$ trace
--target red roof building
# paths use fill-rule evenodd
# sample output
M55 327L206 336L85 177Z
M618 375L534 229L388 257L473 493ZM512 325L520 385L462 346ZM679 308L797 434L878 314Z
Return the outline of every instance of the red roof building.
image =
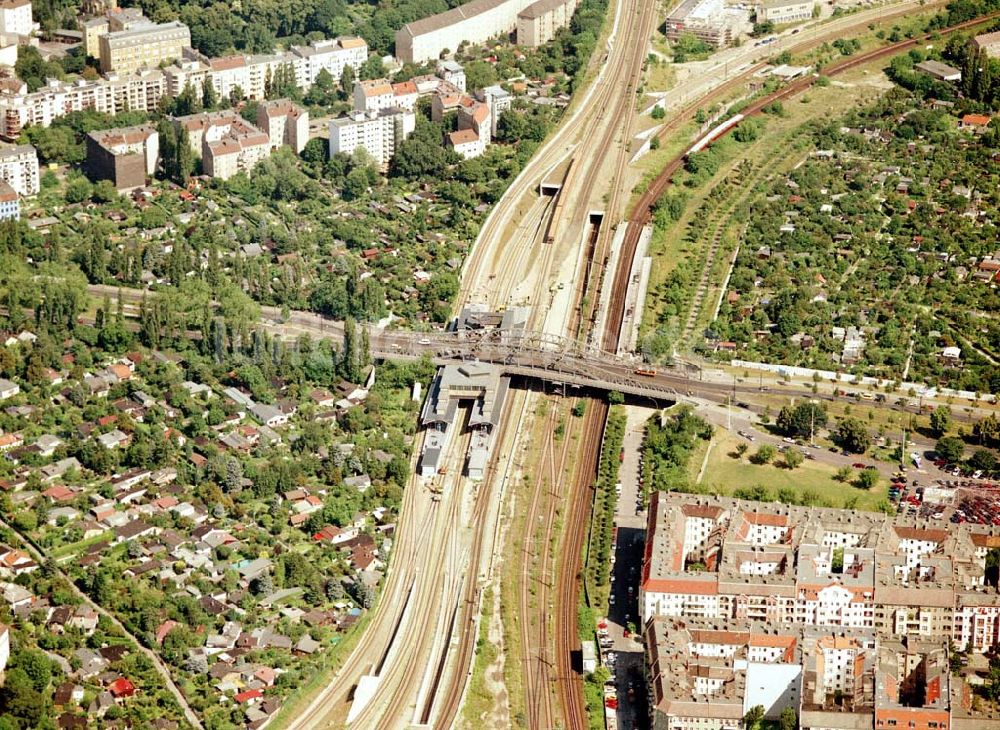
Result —
M123 677L121 677L113 682L108 686L108 690L116 699L133 696L136 692L136 687L131 681Z

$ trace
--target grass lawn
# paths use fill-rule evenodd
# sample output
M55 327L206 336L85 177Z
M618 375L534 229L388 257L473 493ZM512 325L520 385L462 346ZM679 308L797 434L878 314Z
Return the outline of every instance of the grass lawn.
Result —
M736 445L743 440L720 430L713 438L706 468L700 484L712 492L728 495L740 487L764 486L773 494L784 487L800 491L811 490L833 507L842 507L847 499L857 497L857 509L874 510L877 503L887 496L887 485L884 481L868 492L834 480L836 469L818 462L807 461L792 471L772 464L758 466L750 463L747 456L755 450L754 445L742 459L734 458ZM693 453L689 465L692 483L696 480L704 458L704 446L701 451ZM780 463L780 454L775 461Z

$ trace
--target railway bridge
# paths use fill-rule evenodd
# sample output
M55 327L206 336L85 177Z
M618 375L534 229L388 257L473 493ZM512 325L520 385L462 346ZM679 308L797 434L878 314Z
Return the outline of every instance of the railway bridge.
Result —
M525 377L574 386L610 391L662 401L675 401L679 395L678 386L687 379L675 372L662 373L647 369L640 362L620 357L566 338L539 332L490 330L481 332L467 331L427 334L371 330L369 337L373 356L387 358L417 358L428 355L437 365L473 360L496 365L507 375Z

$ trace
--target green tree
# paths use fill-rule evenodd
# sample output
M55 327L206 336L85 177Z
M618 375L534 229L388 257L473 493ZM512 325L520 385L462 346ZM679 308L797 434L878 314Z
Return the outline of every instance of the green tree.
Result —
M995 415L991 414L976 423L973 428L973 433L976 437L981 445L991 445L1000 440L1000 420Z
M119 199L119 194L113 183L109 180L100 180L94 186L92 194L92 199L96 202L102 204L110 203Z
M865 424L856 418L849 417L841 420L834 435L837 443L845 450L852 453L862 454L866 452L871 444L871 437Z
M439 174L447 165L449 156L442 144L442 131L440 125L434 124L419 117L414 132L399 145L390 167L391 175L416 179Z
M960 462L964 452L964 442L958 437L949 436L939 439L936 444L935 450L939 457L951 463Z
M997 458L993 452L983 449L977 449L969 460L969 464L973 469L980 470L989 473L993 472L996 468L997 464Z
M799 451L795 449L788 449L784 454L783 458L784 464L788 469L793 470L802 464L804 460L803 454Z
M182 185L187 183L194 169L194 154L192 150L188 131L185 127L181 126L177 132L176 155L176 177L175 181Z
M798 727L798 717L794 708L789 706L783 709L779 717L779 730L796 730Z
M935 435L939 438L945 434L950 428L952 416L950 408L944 406L940 406L930 413L930 426Z
M861 489L868 490L872 489L878 483L878 470L871 468L867 468L860 471L856 481L856 486Z
M369 177L365 170L361 167L357 167L349 172L346 177L341 193L344 200L356 200L364 196L368 189L369 185Z
M798 438L811 438L816 431L825 427L828 419L826 409L821 405L806 401L799 403L796 407L786 406L782 408L776 420L776 424L780 431L789 437Z
M763 465L767 464L773 460L777 452L775 447L770 444L762 444L751 457L751 460L754 464Z
M213 85L208 77L206 76L202 85L202 106L205 110L210 111L216 109L218 102L218 95Z
M178 95L174 101L174 116L184 116L199 113L202 109L201 96L190 83L187 83L184 88Z
M34 727L48 714L49 706L48 698L35 688L31 679L24 669L16 666L8 671L4 685L0 693L0 711L5 716L16 718L21 721L20 727Z
M93 192L93 186L86 178L81 175L78 174L68 177L65 194L65 199L70 203L79 203L90 199Z
M352 95L355 81L355 72L352 66L345 64L340 77L340 91L343 96L341 98L347 99Z
M755 705L748 710L745 714L742 721L742 725L745 730L757 730L760 726L764 719L765 711L763 705Z
M163 118L157 125L157 129L159 140L160 163L164 176L170 179L176 179L177 145L176 127L169 119Z

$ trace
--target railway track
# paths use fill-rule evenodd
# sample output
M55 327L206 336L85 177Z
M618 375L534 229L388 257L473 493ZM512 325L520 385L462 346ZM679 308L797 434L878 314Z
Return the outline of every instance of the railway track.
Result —
M679 111L663 124L656 136L662 141L666 141L670 134L676 131L692 119L698 110L724 98L734 91L743 87L751 76L765 66L766 62L752 62L749 68L702 96L682 105ZM844 37L850 29L842 29L838 27L813 38L809 38L790 46L787 50L793 54L810 50L822 44ZM874 22L881 23L913 13L914 9L909 5L897 9L893 9L870 20L860 21L852 26ZM949 0L938 0L921 6L919 10L923 12L947 6ZM843 21L858 20L852 16L844 16Z
M555 526L555 506L562 495L556 493L572 436L568 430L563 436L561 448L557 449L555 435L559 420L563 415L556 402L551 409L545 423L545 445L532 482L530 502L526 514L526 526L519 552L517 592L520 611L520 642L523 652L522 674L524 679L525 713L526 724L529 730L545 730L555 725L553 716L551 662L547 657L550 647L549 623L551 618L548 610L552 597L549 574L552 569L551 539ZM539 525L534 519L535 515L544 516L544 521Z
M606 402L591 399L587 404L577 449L578 459L567 497L568 507L561 544L556 587L555 634L555 682L565 729L582 730L588 727L581 677L573 665L573 652L578 650L577 616L581 554L588 528L592 489L607 412ZM620 189L629 160L628 149L636 87L639 81L656 12L655 3L640 3L636 8L625 6L628 17L624 38L634 39L630 53L621 57L620 66L613 75L627 80L624 88L607 88L608 103L600 98L596 103L615 111L603 116L611 121L600 135L587 135L586 139L593 139L591 150L616 150L610 179L601 176L606 161L601 154L593 156L591 163L581 169L577 161L577 173L585 182L577 198L577 206L588 207L598 180L611 179L611 194L605 208L605 218L617 219L620 202ZM593 297L590 308L585 307L589 292L600 287L600 271L595 271L594 263L605 261L611 238L611 231L603 225L595 233L595 240L582 255L585 259L584 275L579 279L567 330L580 335L594 320L597 296Z
M478 578L482 569L480 562L487 534L485 527L492 503L496 497L491 490L497 483L497 461L494 457L490 463L476 499L476 509L473 521L474 532L467 571L459 606L460 613L456 625L459 631L457 638L458 647L455 651L450 682L439 691L443 696L435 714L429 711L426 716L434 727L453 728L460 709L471 671L470 667L475 653L477 620L481 610L481 590ZM519 421L514 416L512 407L505 407L501 420L501 424L510 424ZM508 435L505 430L495 436L497 451Z
M642 229L650 221L653 206L671 183L678 170L685 164L686 152L674 157L650 184L641 196L630 214L620 256L618 269L615 273L608 313L608 324L620 329L624 313L628 280ZM823 76L834 76L881 59L898 54L925 44L932 39L929 33L896 43L845 59L823 69ZM799 94L815 84L816 76L809 76L792 82L770 94L756 100L742 112L747 117L758 114L769 104ZM733 88L742 84L754 69L718 89L709 96L689 105L673 122L674 126L666 125L663 133L687 121L686 115ZM1000 18L1000 12L988 15L936 31L939 37L980 25L993 19Z
M555 626L557 647L555 668L558 688L566 729L571 730L583 730L589 726L583 698L582 678L573 665L572 656L580 647L577 620L577 611L579 599L582 550L589 526L593 487L608 410L606 401L590 398L585 412L578 452L579 460L570 488L566 525L561 547L562 562L557 581L556 592L558 602L555 614Z

